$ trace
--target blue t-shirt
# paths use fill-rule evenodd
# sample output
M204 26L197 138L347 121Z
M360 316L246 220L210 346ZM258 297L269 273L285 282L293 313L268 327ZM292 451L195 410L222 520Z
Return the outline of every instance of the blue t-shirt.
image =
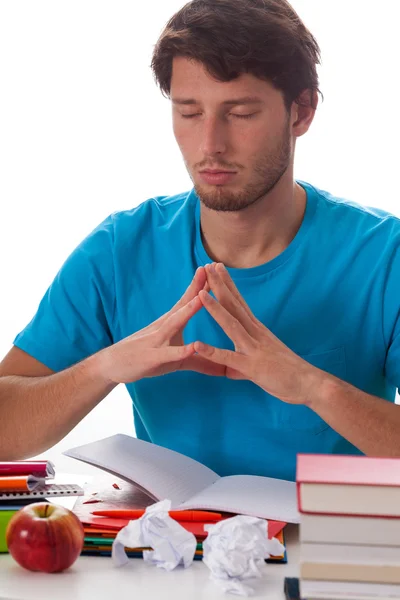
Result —
M282 253L263 265L246 269L229 268L229 273L255 316L292 350L314 365L369 393L393 402L400 383L400 219L381 210L362 207L298 181L307 192L307 205L303 221L294 239ZM199 199L192 190L175 196L151 198L134 209L112 214L77 247L64 264L45 295L34 318L15 339L14 344L57 372L148 325L170 309L179 299L192 279L198 266L211 262L201 240ZM126 386L132 399L136 432L139 438L176 450L205 464L222 476L233 474L255 474L295 480L296 453L360 453L307 406L284 403L252 383L184 371L138 381ZM205 310L201 308L184 330L185 343L200 340L218 347L233 349L233 343Z

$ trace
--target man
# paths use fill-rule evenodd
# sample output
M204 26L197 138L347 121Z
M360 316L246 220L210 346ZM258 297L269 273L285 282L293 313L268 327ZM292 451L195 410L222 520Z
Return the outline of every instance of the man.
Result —
M392 215L339 199L304 182L292 180L296 139L308 131L317 108L319 47L286 0L193 0L172 17L154 49L152 68L163 93L172 99L174 133L195 188L188 193L148 200L133 210L113 214L95 229L68 258L45 295L33 320L18 336L0 367L0 460L11 460L39 453L59 441L119 383L125 383L132 398L136 431L140 438L180 451L206 464L220 474L247 473L294 479L297 452L400 454L400 409L393 402L400 379L400 335L398 282L400 278L400 220Z

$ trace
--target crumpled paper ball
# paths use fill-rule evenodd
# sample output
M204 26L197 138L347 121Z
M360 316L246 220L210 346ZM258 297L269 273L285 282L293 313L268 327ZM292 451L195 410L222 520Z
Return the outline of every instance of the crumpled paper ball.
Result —
M263 519L243 515L239 515L211 525L205 525L205 529L208 533L207 537L203 544L203 561L211 571L210 578L226 592L241 595L250 595L254 594L254 588L249 584L249 580L262 577L268 567L263 559L284 554L285 548L276 538L268 539L268 522Z
M130 521L127 526L119 531L113 543L112 550L112 558L116 566L122 566L129 561L124 548L152 547L152 551L143 551L143 559L168 571L172 570L181 565L186 568L192 564L196 549L197 542L195 536L184 528L175 520L170 517L168 513L171 508L171 501L167 499L147 507L144 515L138 519Z

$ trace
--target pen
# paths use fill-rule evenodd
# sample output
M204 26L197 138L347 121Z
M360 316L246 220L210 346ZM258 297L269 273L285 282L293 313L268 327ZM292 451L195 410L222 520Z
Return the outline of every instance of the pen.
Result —
M190 510L186 511L169 511L169 516L176 520L183 521L210 522L216 522L222 520L222 515L219 513L204 511L199 511ZM145 514L145 509L139 509L125 510L123 509L113 509L109 510L105 510L93 511L91 514L95 516L99 516L115 518L132 519L137 519Z

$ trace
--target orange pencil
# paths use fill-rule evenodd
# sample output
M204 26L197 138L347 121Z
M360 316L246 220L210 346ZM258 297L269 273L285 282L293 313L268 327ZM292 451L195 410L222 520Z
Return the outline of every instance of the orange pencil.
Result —
M169 511L169 516L175 520L182 521L210 522L216 522L222 520L222 515L218 513L203 511L187 510L189 511ZM125 510L123 509L114 509L106 510L93 511L91 514L95 516L99 516L115 518L130 519L137 519L145 514L145 509L139 509Z

